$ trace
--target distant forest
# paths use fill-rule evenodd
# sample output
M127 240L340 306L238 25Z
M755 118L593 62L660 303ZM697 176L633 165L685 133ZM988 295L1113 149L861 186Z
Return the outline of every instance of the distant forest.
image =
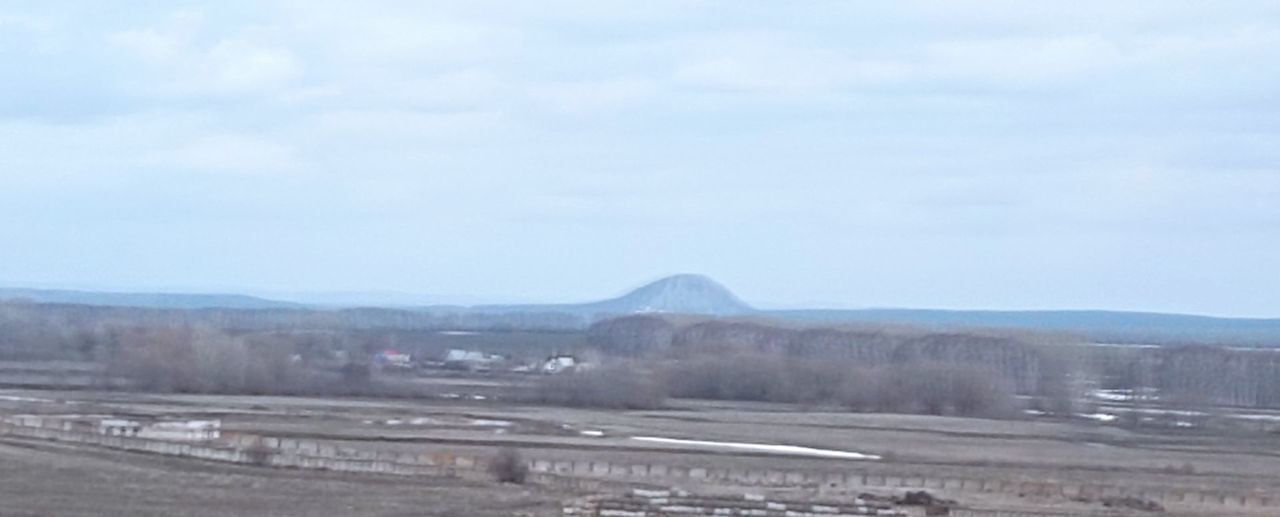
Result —
M941 329L968 328L994 328L1070 333L1096 343L1176 345L1196 344L1262 348L1280 347L1280 319L1226 318L1175 314L1111 311L958 311L919 309L793 310L758 310L744 303L725 287L700 275L676 275L647 284L616 298L575 304L495 305L466 307L445 305L387 308L323 307L239 295L118 293L0 288L0 300L25 300L100 319L126 315L129 319L171 322L245 330L329 329L413 329L579 331L601 320L639 313L681 313L760 318L811 325L900 325Z
M1086 390L1159 391L1164 405L1280 408L1280 351L1204 345L1145 347L1095 346L1076 334L931 326L845 325L785 322L756 316L709 317L646 314L603 319L589 325L579 316L560 313L437 313L384 309L317 310L307 309L158 309L0 302L0 361L85 360L102 366L105 375L126 378L147 389L202 392L307 393L340 387L348 393L366 393L369 357L387 347L418 354L438 354L450 347L478 348L533 360L551 353L590 351L629 374L644 373L642 380L614 372L586 388L562 381L560 393L546 392L546 401L602 402L582 397L581 392L616 390L617 386L660 387L663 396L835 404L865 411L990 415L1009 414L1025 399L1044 412L1076 412ZM479 340L455 331L461 330L481 331ZM644 405L619 397L621 406ZM658 390L645 389L651 401Z
M721 380L691 390L696 396L756 400L795 401L829 400L854 405L871 405L871 410L938 413L954 412L959 401L945 401L947 396L981 397L998 401L1000 393L1032 399L1033 408L1053 412L1077 411L1088 390L1106 389L1136 394L1159 392L1162 405L1180 407L1230 406L1256 408L1280 408L1280 351L1204 345L1134 346L1097 346L1072 335L1021 331L858 325L835 326L784 324L772 321L638 315L596 322L588 332L588 344L610 355L679 361L687 370L671 380L677 390L694 379L696 383L716 378ZM940 400L931 407L902 411L898 407L929 401L928 393ZM1001 405L990 401L968 412L996 411ZM857 398L878 391L889 392L869 402ZM910 401L896 403L891 397L914 392ZM844 384L843 392L830 391Z

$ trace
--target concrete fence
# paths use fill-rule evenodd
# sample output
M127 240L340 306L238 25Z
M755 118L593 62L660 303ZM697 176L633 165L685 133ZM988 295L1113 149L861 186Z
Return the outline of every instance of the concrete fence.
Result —
M530 470L568 476L622 478L674 485L690 482L701 484L787 488L798 487L815 489L820 492L835 492L877 489L931 490L954 494L1007 494L1016 496L1084 500L1095 500L1114 497L1132 497L1157 502L1165 506L1263 508L1280 508L1280 494L1233 492L1174 488L1049 482L1014 481L998 479L889 474L877 472L875 464L863 464L843 470L728 469L724 468L679 467L656 464L624 464L595 461L558 461L537 459L530 462Z
M666 517L720 515L730 516L795 517L849 517L868 516L901 517L906 515L886 505L862 500L822 502L785 500L757 495L724 496L696 495L677 490L633 490L622 495L592 496L576 500L565 507L563 515L579 517L640 517L659 516Z
M1013 496L1090 500L1112 497L1132 497L1157 502L1169 508L1211 508L1230 509L1275 508L1280 516L1280 495L1266 492L1234 492L1213 490L1052 482L1033 482L971 477L943 477L885 472L890 466L860 461L842 470L804 470L689 467L658 464L593 461L562 461L544 458L528 459L529 482L580 488L631 486L680 486L713 485L770 488L806 488L822 494L856 493L863 490L929 490L952 494L1008 494ZM25 415L0 417L0 434L96 445L103 447L242 464L384 474L441 476L471 479L489 479L488 458L447 452L423 453L399 453L338 446L325 442L224 432L217 441L183 442L101 434L79 430L62 418Z
M115 449L252 465L400 475L422 475L467 478L487 478L486 463L473 457L445 453L427 454L404 454L358 450L312 441L253 436L244 434L227 435L218 440L194 442L162 440L79 431L57 418L20 416L0 418L0 435L6 435L92 445Z

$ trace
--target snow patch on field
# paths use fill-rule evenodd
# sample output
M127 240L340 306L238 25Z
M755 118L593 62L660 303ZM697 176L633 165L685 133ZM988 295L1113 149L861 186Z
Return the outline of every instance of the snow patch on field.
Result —
M1239 415L1235 415L1235 417L1243 420L1262 421L1280 422L1280 415L1270 414L1243 414Z
M1123 402L1132 400L1133 396L1130 390L1095 390L1090 393L1091 398L1113 402Z
M502 420L477 418L451 417L418 417L406 420L402 419L391 419L381 422L386 425L401 425L405 424L417 426L463 426L486 427L509 427L513 425L512 421ZM375 421L365 419L364 424L371 424Z
M733 442L708 441L704 440L690 440L658 437L636 436L630 439L645 442L712 448L718 448L791 455L863 460L880 460L880 456L856 452L822 449L798 446Z
M25 397L20 396L0 395L0 401L15 402L28 402L49 403L53 403L57 401L49 399Z

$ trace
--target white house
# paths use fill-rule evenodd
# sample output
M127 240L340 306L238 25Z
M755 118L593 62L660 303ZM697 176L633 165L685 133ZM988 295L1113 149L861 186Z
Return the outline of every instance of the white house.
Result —
M475 371L488 369L493 365L501 362L506 359L500 355L477 351L457 349L450 349L445 356L443 361L445 368L462 369Z
M574 370L579 364L574 356L566 355L556 355L548 358L543 364L541 368L542 372L548 374L554 374L566 372Z
M98 432L102 435L147 438L159 440L180 441L208 441L220 438L221 422L216 420L167 421L142 424L136 421L120 419L102 419L98 426Z

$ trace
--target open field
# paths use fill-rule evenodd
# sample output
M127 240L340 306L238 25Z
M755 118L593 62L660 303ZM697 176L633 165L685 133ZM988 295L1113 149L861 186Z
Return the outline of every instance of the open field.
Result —
M139 419L219 419L225 435L250 434L323 441L338 447L401 453L447 452L486 458L503 445L515 447L534 460L659 464L670 467L866 471L889 476L939 476L1210 490L1256 494L1280 493L1280 438L1264 435L1221 437L1195 431L1146 433L1074 422L980 420L946 417L861 414L775 404L680 401L663 410L615 411L543 407L472 398L465 390L456 397L426 400L145 394L94 391L0 390L0 414L94 415ZM279 489L235 502L270 509L279 492L280 501L314 489L338 500L341 493L369 494L368 505L344 515L399 515L403 509L431 501L433 489L466 494L498 493L474 501L500 505L494 514L510 514L511 504L551 504L552 494L527 494L510 487L466 485L434 487L434 482L399 479L381 482L363 476L270 471L151 458L135 459L135 455L10 443L4 450L6 469L30 463L27 490L14 492L10 509L29 512L43 504L66 504L55 484L38 483L40 477L66 475L69 484L89 498L122 492L102 488L101 483L160 483L149 495L163 506L167 492L177 494L193 486L209 486L211 501L260 482ZM1092 510L1089 503L1054 500L1003 500L999 497L960 494L961 503L995 506ZM875 461L827 457L835 453L858 453L881 457ZM452 508L465 507L469 496L451 499ZM248 513L279 515L308 515L304 506L296 513ZM749 444L757 447L723 446L720 442ZM414 495L378 495L404 492L414 486ZM447 385L466 388L463 382L451 379ZM1182 515L1229 515L1221 512ZM798 451L773 446L806 447Z
M265 469L37 442L6 440L0 447L0 515L17 517L58 516L214 517L219 516L320 516L341 515L364 516L469 516L558 515L560 496L521 487L437 479L407 478L391 476L354 476L321 472Z

